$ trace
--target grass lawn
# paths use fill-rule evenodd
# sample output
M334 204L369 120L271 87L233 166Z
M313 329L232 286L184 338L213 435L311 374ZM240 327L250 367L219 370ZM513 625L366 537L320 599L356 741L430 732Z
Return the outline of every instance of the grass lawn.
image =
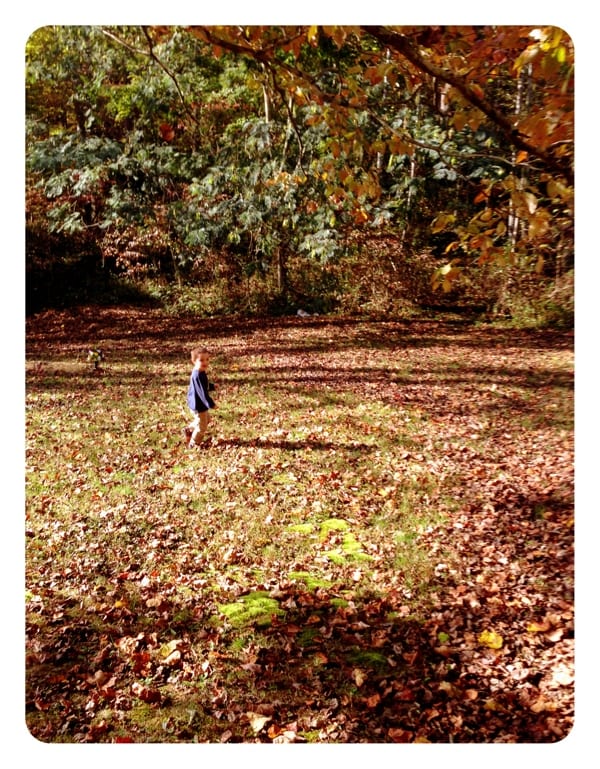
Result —
M573 722L573 342L571 334L497 329L443 321L371 322L340 318L292 318L269 321L177 319L153 310L84 308L40 314L27 321L26 478L27 725L37 740L53 742L553 742L567 735ZM191 346L208 346L217 405L207 442L192 451L183 444ZM100 345L106 357L97 371L86 359L89 347Z

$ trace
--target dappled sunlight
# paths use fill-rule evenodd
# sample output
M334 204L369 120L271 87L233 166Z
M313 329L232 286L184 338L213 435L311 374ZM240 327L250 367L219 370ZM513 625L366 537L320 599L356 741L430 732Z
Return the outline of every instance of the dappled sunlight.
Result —
M203 444L190 450L183 440L190 345L198 342L195 329L149 310L95 312L94 341L105 353L99 370L85 361L90 332L67 312L30 318L27 366L27 722L32 733L43 741L474 742L553 742L569 734L573 715L573 527L572 336L523 332L518 340L496 329L470 329L438 321L426 345L410 344L424 331L420 322L385 325L336 319L300 324L295 318L256 324L211 321L199 339L210 348L217 409ZM126 345L128 312L136 342Z

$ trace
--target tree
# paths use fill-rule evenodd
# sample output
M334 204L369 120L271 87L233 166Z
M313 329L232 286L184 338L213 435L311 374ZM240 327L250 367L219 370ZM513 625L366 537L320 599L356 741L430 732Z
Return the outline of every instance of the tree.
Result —
M497 27L240 26L236 27L65 27L39 29L28 42L28 188L37 226L45 215L53 232L83 233L100 246L105 263L118 265L132 274L141 269L186 276L199 270L226 273L233 281L263 274L284 299L294 281L289 258L328 263L381 232L401 247L404 262L423 249L434 253L433 285L452 292L458 279L480 281L493 270L507 286L516 270L559 278L573 266L573 44L565 33L555 28ZM362 245L365 261L372 249Z
M295 28L194 28L194 33L211 44L218 56L225 49L258 61L281 79L282 86L299 105L308 99L323 106L322 115L330 130L330 145L334 152L340 148L339 137L343 135L346 144L359 142L364 156L379 159L386 155L413 158L421 149L437 155L442 166L456 175L456 161L471 164L475 158L490 168L487 174L469 172L467 178L479 178L478 187L472 190L471 202L476 208L475 214L461 223L454 211L441 212L432 223L433 232L453 228L457 237L447 248L475 254L479 265L495 259L516 259L519 252L536 249L538 270L542 268L545 255L551 257L555 240L572 247L574 115L574 46L565 32L557 28L505 27L331 27ZM428 95L430 113L439 115L441 134L437 140L423 140L403 116L405 104L416 101L422 91ZM352 66L317 70L308 68L304 42L317 49L331 41L345 57L352 50ZM460 268L456 259L438 270L435 280L448 289ZM370 176L368 186L360 189L376 200L381 192L375 175ZM359 127L362 113L369 114L380 132L361 131ZM456 152L457 134L468 135L469 150ZM373 95L383 91L386 84L384 107ZM515 237L515 218L520 224L518 241ZM564 247L556 257L564 261ZM526 101L520 94L527 89Z

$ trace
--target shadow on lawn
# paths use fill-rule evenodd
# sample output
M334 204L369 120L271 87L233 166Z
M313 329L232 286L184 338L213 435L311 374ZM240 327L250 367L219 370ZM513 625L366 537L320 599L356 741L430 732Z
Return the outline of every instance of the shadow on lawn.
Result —
M535 399L529 400L528 393L548 393L550 407L558 391L571 392L574 386L573 373L537 368L532 371L514 367L471 367L465 364L460 371L442 371L439 367L424 366L408 374L390 372L389 367L380 367L363 370L350 367L317 367L310 372L292 367L268 367L246 370L234 377L216 370L217 398L226 410L232 405L235 411L236 389L250 386L263 388L267 397L281 398L283 403L295 410L310 410L316 404L324 408L336 403L344 406L346 397L362 393L364 403L381 402L400 413L407 408L418 408L433 418L446 417L451 397L455 414L489 417L511 413L520 419L530 416L551 426L568 427L573 413L565 415L560 408L541 410ZM32 370L27 375L27 393L48 392L80 394L86 397L103 397L103 408L120 405L123 394L130 397L130 390L154 392L159 388L180 392L183 405L187 384L187 368L180 373L160 372L114 371L108 363L103 369L76 371L56 364L46 369ZM275 441L269 447L295 451L305 448L325 450L342 447L314 440L308 443L297 441ZM296 401L298 397L314 402ZM244 445L256 445L252 440ZM351 444L347 448L362 448Z
M61 312L44 312L26 319L27 357L39 356L43 361L47 356L49 338L55 348L68 347L70 356L74 347L93 344L120 349L130 357L137 352L150 359L169 360L188 356L190 347L199 343L216 346L238 356L257 355L264 353L293 354L328 351L333 347L341 350L422 348L437 347L482 348L507 347L543 349L571 348L573 343L573 333L569 331L522 329L507 329L477 325L465 320L441 319L373 320L350 317L327 316L307 318L290 317L274 318L222 318L170 317L161 312L136 308L81 307ZM289 336L307 329L310 334L297 340Z
M317 451L325 451L370 452L376 450L378 446L357 442L344 443L337 441L325 441L318 438L309 436L305 438L293 440L275 438L254 438L250 439L224 436L216 438L209 438L205 447L244 447L274 449L292 452L308 450Z
M308 367L288 365L272 365L246 367L242 370L231 373L226 360L220 367L211 368L210 376L216 378L218 386L257 386L288 390L312 388L312 395L324 391L329 399L331 387L342 393L350 391L359 392L362 385L395 386L400 393L404 387L418 386L434 386L489 385L517 387L527 390L554 387L570 390L574 387L574 373L538 367L533 370L517 366L473 366L463 361L460 366L452 369L427 364L421 365L411 362L406 364L407 372L389 365L363 367L359 365L337 366L315 364ZM74 364L56 362L52 364L31 366L28 372L27 389L101 390L114 385L164 386L187 388L190 367L183 361L180 373L149 368L141 371L136 367L112 367L110 358L96 371L87 363Z
M452 646L441 631L453 625L463 631L494 625L498 612L485 604L468 612L458 604L421 621L410 617L401 597L392 590L383 597L367 593L356 599L355 590L309 589L296 582L239 596L236 600L267 597L282 610L233 626L214 609L207 610L207 598L197 595L183 605L162 596L160 601L132 575L127 583L128 604L147 608L139 613L113 607L105 616L60 619L62 611L31 629L27 671L27 722L34 737L47 742L110 742L119 736L133 742L268 742L285 733L301 741L352 743L365 742L554 742L569 732L571 713L534 708L542 672L519 667L519 647L506 654L472 645ZM247 713L263 715L265 726L253 734ZM518 609L504 606L504 621L518 623ZM175 639L176 657L165 663L165 647ZM146 708L143 721L128 716L142 706Z

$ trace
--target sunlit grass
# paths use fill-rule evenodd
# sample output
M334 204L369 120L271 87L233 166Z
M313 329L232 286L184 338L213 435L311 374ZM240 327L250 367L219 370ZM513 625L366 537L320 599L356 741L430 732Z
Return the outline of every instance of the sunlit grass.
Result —
M190 635L193 655L204 660L202 629L222 632L233 659L228 686L248 677L237 666L258 629L283 620L293 608L277 597L291 586L299 594L326 596L332 612L393 592L402 610L419 621L428 616L432 599L448 572L461 567L443 525L453 514L480 500L481 488L470 485L473 458L482 460L477 482L495 481L504 474L494 464L499 430L542 430L544 413L551 414L556 430L568 430L570 394L558 386L541 406L537 391L526 383L510 385L521 400L491 390L491 382L457 396L455 380L446 380L447 349L431 352L421 375L382 344L373 347L364 387L361 371L353 378L352 355L337 352L333 342L296 335L293 353L270 355L271 337L260 338L260 354L227 351L228 338L216 348L211 364L217 405L206 444L190 452L180 434L188 419L185 395L189 373L187 359L163 361L126 349L94 375L75 354L55 356L50 346L43 368L28 364L26 424L27 602L30 627L52 627L52 617L105 634L127 621L138 631ZM178 723L184 718L176 705L146 727L142 726L146 706L131 714L140 733L169 738L162 726L170 716ZM379 669L384 662L362 649L347 649L349 664ZM313 627L299 629L298 645L310 651L320 636ZM462 413L484 392L492 415ZM168 626L156 626L159 601L165 598ZM498 400L507 414L500 427L494 420ZM511 414L506 404L524 403L528 409ZM447 370L451 377L462 371L459 365ZM308 672L319 665L307 656ZM419 377L430 377L425 387Z

